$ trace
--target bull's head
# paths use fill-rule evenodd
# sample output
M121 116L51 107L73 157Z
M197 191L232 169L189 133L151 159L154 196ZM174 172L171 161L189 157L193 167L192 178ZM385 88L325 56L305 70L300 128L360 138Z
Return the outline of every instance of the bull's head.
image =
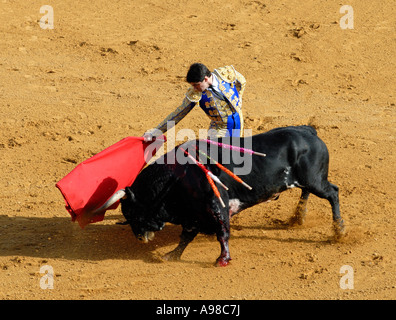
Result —
M130 187L125 187L125 196L121 200L121 206L122 212L127 221L130 225L137 239L145 243L154 239L154 232L162 230L166 222L160 220L156 214L159 209L158 206L147 205L136 199L134 194Z
M138 239L146 243L154 238L154 232L162 229L167 221L167 213L164 206L167 197L171 189L175 186L176 182L186 174L186 166L178 166L176 167L170 167L170 170L164 172L163 167L160 167L161 171L160 177L164 181L157 181L156 184L158 187L154 193L147 192L147 194L141 191L138 193L139 197L136 196L131 187L127 187L116 192L103 206L96 210L96 212L105 210L115 203L120 199L122 212L128 223L131 227L133 232Z
M160 220L156 214L161 210L161 204L162 198L155 202L155 203L148 206L137 200L131 188L127 187L124 189L118 190L108 201L99 208L95 210L96 213L103 211L110 207L119 200L120 200L122 212L137 239L145 243L154 239L154 231L159 231L165 226L165 222Z

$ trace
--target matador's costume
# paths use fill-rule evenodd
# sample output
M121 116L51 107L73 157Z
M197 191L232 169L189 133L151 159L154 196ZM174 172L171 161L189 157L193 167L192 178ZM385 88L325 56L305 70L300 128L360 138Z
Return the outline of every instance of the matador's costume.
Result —
M233 66L226 66L214 70L213 74L213 84L206 90L202 92L196 91L193 87L189 88L184 99L182 104L173 112L166 117L154 130L159 130L164 134L167 130L167 121L174 121L175 125L189 113L197 103L207 115L211 121L209 129L209 137L219 137L242 136L243 132L242 97L246 83L244 76L235 70Z

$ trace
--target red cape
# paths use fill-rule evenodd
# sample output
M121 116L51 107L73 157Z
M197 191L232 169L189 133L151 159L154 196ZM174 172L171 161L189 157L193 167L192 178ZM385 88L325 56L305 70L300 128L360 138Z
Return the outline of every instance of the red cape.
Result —
M150 143L145 143L142 137L127 137L81 163L74 169L57 183L56 186L61 192L66 203L66 208L72 217L73 221L77 220L80 226L84 228L87 224L103 220L105 212L94 214L91 212L102 205L117 191L131 185L145 165L154 155L161 146L165 140L165 136L162 136ZM114 209L118 207L119 201L112 206L108 209Z

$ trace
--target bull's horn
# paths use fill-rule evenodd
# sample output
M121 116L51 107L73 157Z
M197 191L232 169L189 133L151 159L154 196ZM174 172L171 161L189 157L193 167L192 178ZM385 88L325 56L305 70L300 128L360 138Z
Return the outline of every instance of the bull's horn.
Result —
M93 213L98 213L105 210L111 206L115 203L122 198L124 198L126 194L124 189L121 189L116 192L100 207L93 211Z

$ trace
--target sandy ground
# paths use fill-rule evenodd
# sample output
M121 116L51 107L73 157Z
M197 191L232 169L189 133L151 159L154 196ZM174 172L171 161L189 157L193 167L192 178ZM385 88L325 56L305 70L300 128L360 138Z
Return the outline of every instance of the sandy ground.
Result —
M348 1L354 10L354 29L343 30L340 25L342 3L335 1L264 1L236 0L203 2L158 0L142 1L48 1L54 10L54 29L41 29L39 23L43 1L0 0L0 159L0 299L396 299L395 130L396 124L395 103L396 7L394 1ZM114 224L123 218L119 210L109 211L103 222L90 225L83 230L72 221L54 184L82 161L127 136L140 136L180 104L188 85L183 81L188 66L198 60L212 68L232 64L248 79L244 100L245 125L255 133L286 125L312 124L328 146L331 155L330 181L340 186L341 211L349 233L341 243L332 241L331 208L327 202L312 196L309 202L306 224L296 228L284 228L283 224L292 214L299 196L297 188L283 193L278 200L249 209L233 219L230 247L233 260L226 269L212 266L219 253L219 245L214 236L199 235L187 248L180 262L159 262L158 257L177 246L180 227L169 225L148 245L138 243L129 227ZM208 120L200 109L195 109L176 128L208 128ZM54 289L40 289L40 267L50 265L54 272ZM354 275L353 289L342 289L340 267L351 266Z

